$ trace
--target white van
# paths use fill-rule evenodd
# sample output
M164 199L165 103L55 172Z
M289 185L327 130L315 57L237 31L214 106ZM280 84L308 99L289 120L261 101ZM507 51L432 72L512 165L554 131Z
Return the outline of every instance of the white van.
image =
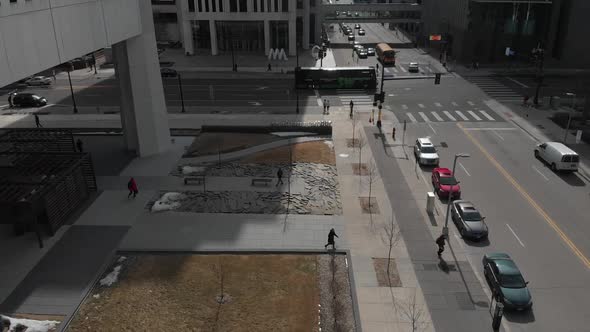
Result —
M553 171L578 171L579 155L568 147L561 143L557 142L546 142L537 145L534 152L535 157L543 160L550 166Z

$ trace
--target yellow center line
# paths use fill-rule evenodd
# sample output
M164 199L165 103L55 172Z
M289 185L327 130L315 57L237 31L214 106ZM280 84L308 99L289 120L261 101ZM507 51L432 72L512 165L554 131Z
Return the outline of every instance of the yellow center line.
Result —
M461 123L457 123L457 125L469 139L486 157L514 187L544 219L548 224L561 238L573 252L582 262L587 268L590 268L590 261L558 225L528 193L517 182L509 173L493 156L489 154L485 148L472 136L470 132L463 127Z

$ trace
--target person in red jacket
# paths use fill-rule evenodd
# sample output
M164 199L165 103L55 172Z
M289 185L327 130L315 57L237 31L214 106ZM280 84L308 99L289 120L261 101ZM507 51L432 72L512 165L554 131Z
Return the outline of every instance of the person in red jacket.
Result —
M133 177L131 177L128 183L128 187L129 191L128 198L130 198L132 194L134 199L135 198L138 192L138 188L136 182Z

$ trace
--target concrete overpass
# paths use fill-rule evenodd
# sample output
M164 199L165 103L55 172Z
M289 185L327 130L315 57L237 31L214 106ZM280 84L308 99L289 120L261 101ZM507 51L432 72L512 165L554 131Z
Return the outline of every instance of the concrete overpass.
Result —
M96 50L112 46L117 62L116 68L121 86L121 115L127 148L134 151L141 157L159 153L168 149L170 145L170 136L167 119L167 114L159 68L152 14L151 1L142 0L18 0L14 2L2 1L0 8L0 86L4 86L29 76L67 62Z

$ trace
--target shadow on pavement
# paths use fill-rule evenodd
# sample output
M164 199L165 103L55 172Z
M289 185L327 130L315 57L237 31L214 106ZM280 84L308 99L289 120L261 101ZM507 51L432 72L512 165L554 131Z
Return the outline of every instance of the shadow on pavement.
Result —
M581 179L579 175L575 173L556 173L563 181L572 186L581 187L586 186L585 182Z
M463 239L465 244L472 247L488 247L490 244L490 242L488 238L485 239L480 241L476 241L468 239Z
M530 323L536 321L535 316L533 311L533 307L532 309L524 312L514 311L506 311L504 312L504 316L508 321L516 323Z
M450 242L449 240L448 244L449 250L450 250L457 269L460 275L470 300L472 304L476 306L485 308L489 307L489 305L487 301L475 301L470 290L466 280L465 281L465 276L461 267L461 266L458 261L456 255ZM441 257L441 264L443 261L446 265L446 263Z

